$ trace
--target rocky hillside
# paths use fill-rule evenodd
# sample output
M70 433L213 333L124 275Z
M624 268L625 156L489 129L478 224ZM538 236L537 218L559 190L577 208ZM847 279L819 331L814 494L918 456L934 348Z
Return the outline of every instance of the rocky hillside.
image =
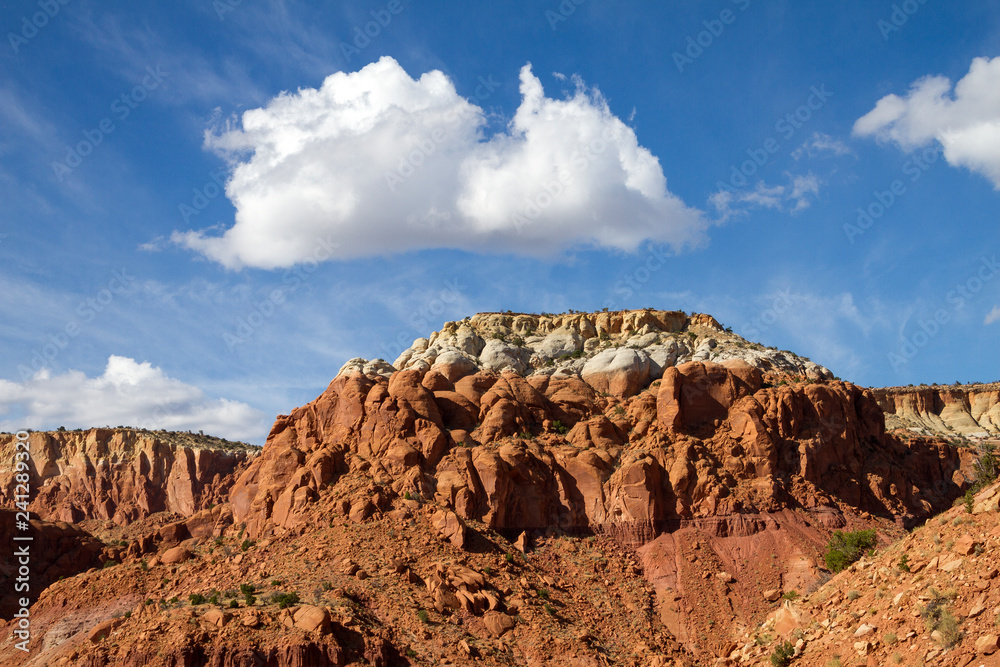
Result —
M1000 664L1000 577L997 570L1000 563L1000 485L994 484L973 497L927 522L887 548L863 558L819 589L802 596L787 595L780 609L747 636L721 664L736 665L773 665L772 657L784 643L794 648L794 665L928 665L983 666Z
M905 429L916 434L948 438L981 439L995 439L1000 437L1000 383L966 385L901 387L874 389L873 393L886 414L887 426L891 429Z
M94 429L84 431L33 432L29 435L31 475L30 486L35 493L29 509L45 520L78 523L94 519L125 525L160 512L171 512L185 517L224 500L238 475L260 449L241 443L234 443L209 436L125 429ZM0 488L4 491L2 507L13 508L15 435L0 433Z
M38 631L52 639L29 659L0 644L2 664L131 665L479 664L494 665L709 665L728 658L745 636L779 606L782 592L815 590L829 577L822 567L822 550L833 530L875 529L883 546L946 507L967 488L972 452L935 439L889 435L875 395L798 356L746 342L706 315L646 310L549 316L490 313L447 324L393 361L352 359L317 399L277 419L261 454L247 459L232 487L219 476L218 505L197 501L173 521L133 535L112 554L117 564L50 585L32 609Z

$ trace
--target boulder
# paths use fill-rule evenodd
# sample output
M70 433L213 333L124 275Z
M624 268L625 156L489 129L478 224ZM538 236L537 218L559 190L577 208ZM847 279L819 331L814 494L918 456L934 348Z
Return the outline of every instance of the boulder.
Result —
M294 626L308 632L316 632L320 634L326 634L330 629L331 620L329 612L325 607L320 607L309 605L301 605L294 614Z
M159 556L161 563L166 565L182 563L192 558L194 553L182 546L178 546L169 549Z
M597 391L620 397L628 397L636 394L648 384L650 379L650 358L644 351L627 348L616 348L600 352L586 362L581 373L582 379Z
M483 622L490 635L496 638L502 637L503 635L512 630L515 626L514 620L509 616L501 612L490 611L483 616Z
M439 510L432 516L431 520L432 524L441 536L455 546L459 548L464 548L466 539L466 528L459 517L452 511Z

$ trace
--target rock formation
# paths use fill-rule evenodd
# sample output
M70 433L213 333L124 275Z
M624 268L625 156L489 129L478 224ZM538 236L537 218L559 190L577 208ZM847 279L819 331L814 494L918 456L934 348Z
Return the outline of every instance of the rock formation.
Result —
M185 517L224 500L237 476L257 452L255 447L230 442L227 448L219 448L219 439L209 439L214 448L204 446L207 439L189 436L182 445L169 440L180 440L179 435L128 429L95 429L84 431L35 432L30 433L32 502L29 509L45 520L75 523L90 519L105 520L124 525L159 512L171 512ZM0 433L0 487L4 492L4 507L13 507L14 474L9 464L14 461L14 435Z
M844 381L807 359L745 341L706 315L646 310L550 316L490 313L447 324L393 361L351 359L316 400L277 418L260 455L184 452L137 439L110 447L82 441L33 439L41 491L33 506L125 522L161 507L181 517L109 552L123 564L50 585L32 609L40 631L61 639L47 643L36 664L98 665L183 664L251 665L459 663L554 665L687 665L729 660L745 632L773 611L784 591L809 591L823 583L822 550L833 529L876 528L883 544L945 507L967 488L972 452L937 439L888 435L876 393ZM801 610L790 608L779 618L781 628L803 622ZM67 605L86 613L86 622L65 617ZM101 590L117 591L113 605L100 598ZM15 656L0 646L0 661Z
M972 438L976 439L1000 437L1000 384L986 384L939 386L897 387L872 390L886 415L888 427L906 429L919 435Z

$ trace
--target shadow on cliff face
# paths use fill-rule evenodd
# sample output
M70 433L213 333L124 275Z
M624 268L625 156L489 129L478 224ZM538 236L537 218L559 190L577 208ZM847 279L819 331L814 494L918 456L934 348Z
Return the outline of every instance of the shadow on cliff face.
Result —
M51 523L32 519L27 530L19 528L15 511L0 509L0 543L11 550L11 556L0 561L0 589L5 593L0 599L0 618L10 620L20 607L19 602L21 597L26 597L33 603L45 588L58 580L70 577L94 567L100 567L102 563L103 544L84 531L64 523ZM21 568L19 551L27 547L28 570L26 575ZM31 541L14 541L14 536L31 537Z

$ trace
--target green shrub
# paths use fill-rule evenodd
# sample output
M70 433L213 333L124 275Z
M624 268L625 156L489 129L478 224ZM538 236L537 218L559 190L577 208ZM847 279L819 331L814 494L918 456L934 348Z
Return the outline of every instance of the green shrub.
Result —
M232 600L231 600L229 604L229 608L234 609L235 609L239 608L239 604L236 599Z
M244 583L239 585L240 593L245 596L253 594L256 590L254 586L250 584Z
M776 647L770 658L771 664L777 667L787 667L791 662L795 652L794 645L786 641Z
M278 605L280 609L284 609L296 604L301 600L296 592L291 593L276 593L271 596L270 603Z
M968 514L972 514L974 506L974 493L972 488L968 489L963 498L963 503Z
M418 620L425 624L429 624L429 615L427 611L423 609L419 609L417 613Z
M194 593L189 595L189 601L191 605L200 605L206 603L206 598L202 594Z
M929 632L939 631L942 636L942 645L946 648L950 648L962 640L963 634L959 627L959 620L947 609L947 604L957 595L957 591L952 590L942 594L932 587L929 591L931 597L927 603L920 611Z
M567 434L568 428L559 420L555 420L552 425L554 431L559 434Z
M973 488L976 490L983 488L993 483L997 478L1000 473L1000 461L996 455L996 449L994 444L990 443L981 443L978 447L979 451L979 455L974 464L974 471L975 479Z
M833 572L840 572L862 557L864 552L873 548L876 544L876 536L874 528L845 533L841 531L835 531L828 544L824 557L827 568Z
M544 610L551 616L555 616L556 610L554 606L546 602L543 606Z
M105 562L103 566L105 569L113 567L119 564L115 561L113 560L109 560Z
M253 546L253 542L249 540L245 540L240 544L241 551L245 552L246 551Z
M548 600L550 596L548 589L542 588L537 590L538 597L543 600Z
M908 563L908 554L903 553L900 558L898 562L897 566L900 571L906 572L910 572L910 567Z
M794 590L786 591L782 596L784 599L792 601L796 600L799 596L798 592Z

